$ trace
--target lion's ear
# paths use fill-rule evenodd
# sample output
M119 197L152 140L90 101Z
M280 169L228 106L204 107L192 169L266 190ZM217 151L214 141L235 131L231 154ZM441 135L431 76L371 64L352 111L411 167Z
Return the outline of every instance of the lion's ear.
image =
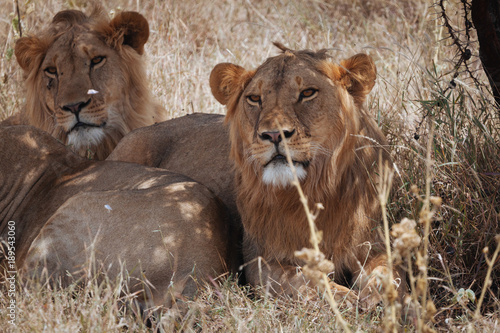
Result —
M129 12L125 11L117 14L110 23L110 25L113 31L114 38L123 38L122 44L128 45L135 49L138 54L142 55L144 52L144 46L149 37L149 25L146 19L140 14L136 12Z
M254 71L248 71L240 66L229 63L220 63L214 67L210 75L210 85L213 96L223 105L227 105L231 97L235 94L243 91L246 85L253 75Z
M46 51L46 47L38 38L34 37L22 37L16 41L15 48L15 54L17 61L22 69L27 72L30 72L35 64L37 64L42 60L44 55Z
M350 58L342 61L341 61L340 65L330 64L327 66L326 73L331 79L343 85L352 96L358 105L361 105L364 101L367 95L372 89L375 83L376 75L376 67L371 57L365 54L358 54Z

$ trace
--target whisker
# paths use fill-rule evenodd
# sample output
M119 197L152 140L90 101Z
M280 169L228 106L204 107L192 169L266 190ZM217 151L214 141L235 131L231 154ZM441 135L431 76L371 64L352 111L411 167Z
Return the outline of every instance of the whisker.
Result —
M322 155L329 156L333 155L333 149L330 149L322 145L314 143L315 144L311 144L310 148L311 152L315 155Z

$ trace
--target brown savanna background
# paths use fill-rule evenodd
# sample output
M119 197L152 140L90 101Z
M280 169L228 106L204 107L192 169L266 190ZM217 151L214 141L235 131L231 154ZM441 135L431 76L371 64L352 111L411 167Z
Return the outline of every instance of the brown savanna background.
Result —
M469 72L459 61L460 56L443 24L441 6L433 0L397 0L375 1L354 0L310 1L224 0L204 1L187 0L179 1L117 1L103 1L104 9L111 14L121 10L136 10L149 20L151 32L144 59L148 64L151 89L172 118L195 112L224 113L224 108L212 97L208 83L209 72L219 62L231 62L251 69L279 51L271 43L278 41L293 49L328 49L333 59L338 60L363 52L372 55L378 70L376 85L366 101L369 111L387 135L398 171L388 210L389 223L396 223L405 217L419 221L426 185L430 184L430 195L442 198L433 202L435 211L429 236L428 264L421 267L415 264L415 252L413 258L413 270L426 269L428 276L428 293L437 310L429 326L442 331L499 331L500 261L489 262L496 247L495 235L500 233L500 119L479 61L477 39L472 28L468 40L465 28L463 4L459 1L443 1L447 16L464 46L472 50L472 58L467 61ZM325 301L288 301L256 297L230 279L222 277L202 292L195 301L188 302L189 312L180 319L170 312L163 313L158 320L165 330L226 331L331 331L340 329L331 309ZM52 291L32 281L20 285L17 297L17 331L94 331L149 330L121 301L126 300L115 283L89 283L81 290L75 286L63 291ZM19 36L15 1L0 0L0 120L20 110L24 103L22 73L13 55L14 42ZM89 12L88 1L19 0L19 5L23 35L34 34L48 23L56 12L65 9L80 9ZM341 313L354 330L371 331L384 327L384 306L368 314L341 305ZM473 316L487 274L488 262L494 267L481 309L482 316ZM9 299L0 294L0 327L8 327L4 310ZM426 158L428 145L432 162L430 177L426 177ZM414 330L411 321L407 321L407 330ZM422 224L418 224L417 231L423 236ZM483 250L487 245L490 250L486 255Z

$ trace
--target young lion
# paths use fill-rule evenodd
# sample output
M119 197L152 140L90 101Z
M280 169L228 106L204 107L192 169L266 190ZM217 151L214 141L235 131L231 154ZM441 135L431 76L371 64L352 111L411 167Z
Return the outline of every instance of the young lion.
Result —
M320 249L335 264L336 276L352 277L351 282L359 285L361 296L370 306L380 301L378 275L389 273L376 221L380 218L377 188L379 180L376 165L380 158L383 164L389 164L390 158L384 148L387 140L363 107L364 99L375 84L376 68L370 57L361 53L338 64L330 62L325 50L314 52L307 50L295 51L276 44L284 53L268 59L259 68L250 71L233 64L223 63L216 66L209 77L213 96L227 107L226 121L229 125L231 148L230 155L235 164L236 201L244 229L243 253L246 265L245 270L246 279L253 285L268 284L275 293L294 294L306 284L307 280L298 268L303 263L295 257L294 252L311 246L307 219L296 189L292 185L293 175L285 156L284 141L288 144L297 176L310 204L322 203L325 207L316 220L317 228L324 233ZM264 261L260 266L257 257L262 257ZM283 136L279 130L279 125L283 130Z
M124 135L134 129L165 120L164 109L153 100L148 85L142 55L149 36L149 26L147 20L137 12L120 12L110 21L100 8L96 7L92 14L88 16L79 11L73 10L62 11L56 14L48 28L35 36L23 37L16 42L15 56L25 75L26 105L22 111L7 119L3 124L27 124L43 129L68 146L80 155L100 160L105 159Z

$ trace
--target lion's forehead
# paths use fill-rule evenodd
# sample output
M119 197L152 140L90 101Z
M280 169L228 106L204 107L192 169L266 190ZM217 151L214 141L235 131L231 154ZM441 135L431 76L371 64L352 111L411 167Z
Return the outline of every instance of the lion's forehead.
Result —
M259 68L249 85L247 86L247 90L255 90L262 94L276 92L295 93L296 91L314 86L325 85L333 86L333 82L316 67L310 63L297 59L292 59L286 62L277 60L265 64Z
M109 52L110 48L99 37L95 32L88 30L71 30L58 37L48 49L44 61L45 66L52 64L53 65L62 65L66 63L74 62L80 60L84 62L88 62L92 58L104 52Z
M293 149L298 150L309 151L310 145L316 142L323 142L325 138L329 137L332 125L339 122L338 114L342 106L338 87L321 69L321 62L305 61L295 56L284 56L275 58L265 63L259 68L243 93L241 103L247 115L245 124L250 127L248 142L258 142L259 138L257 134L260 130L275 130L275 121L294 129L296 134L293 138ZM313 89L319 93L313 100L304 103L299 102L300 94L307 89ZM245 99L250 95L258 95L261 99L260 110L250 109Z

